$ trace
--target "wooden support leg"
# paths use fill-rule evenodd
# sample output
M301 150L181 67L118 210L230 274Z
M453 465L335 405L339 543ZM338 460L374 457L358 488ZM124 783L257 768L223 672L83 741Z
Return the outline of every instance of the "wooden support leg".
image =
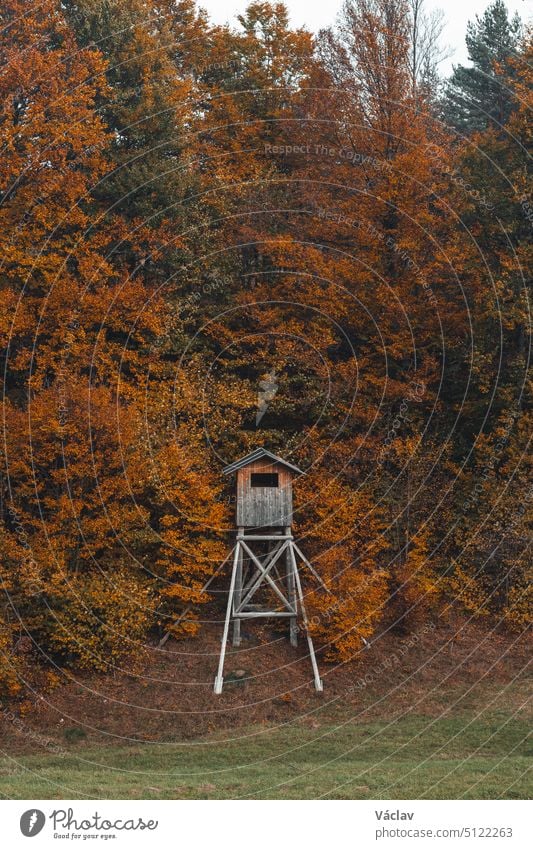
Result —
M240 544L238 541L235 547L233 565L227 607L223 634L217 675L215 679L214 688L215 695L222 693L223 681L223 674L225 655L232 609L234 601L234 595L237 567L240 555Z
M295 588L295 578L290 547L290 542L286 554L287 595L290 606L296 611L298 603ZM298 643L298 636L297 615L289 619L289 635L291 647L297 647ZM291 531L290 527L285 529L285 534L290 535Z
M297 553L319 583L326 592L330 592L312 565L302 553L298 547L294 542L294 548Z
M241 545L237 543L239 554L236 567L235 586L234 595L233 593L234 602L232 608L233 616L240 605L242 598L243 576L243 550ZM238 647L241 643L241 618L233 618L233 646Z
M306 632L307 640L314 678L315 687L318 692L323 692L323 684L320 677L313 645L312 639L310 634L301 583L298 571L292 541L289 546L294 573L304 626Z

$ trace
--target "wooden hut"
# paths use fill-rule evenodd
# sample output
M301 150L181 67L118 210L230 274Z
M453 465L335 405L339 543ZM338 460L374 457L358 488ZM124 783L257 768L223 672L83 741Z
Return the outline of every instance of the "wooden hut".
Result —
M292 494L292 484L294 477L303 474L300 469L263 448L258 448L253 452L229 465L222 471L226 475L236 473L236 527L241 528L253 528L257 529L274 528L291 528L293 517Z

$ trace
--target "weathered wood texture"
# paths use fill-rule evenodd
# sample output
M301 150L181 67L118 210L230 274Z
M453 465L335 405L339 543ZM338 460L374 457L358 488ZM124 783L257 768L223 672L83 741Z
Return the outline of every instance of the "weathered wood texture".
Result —
M236 521L237 526L249 528L286 527L292 525L292 472L282 465L263 459L251 463L237 472L237 488ZM252 487L251 482L252 473L278 473L279 487Z

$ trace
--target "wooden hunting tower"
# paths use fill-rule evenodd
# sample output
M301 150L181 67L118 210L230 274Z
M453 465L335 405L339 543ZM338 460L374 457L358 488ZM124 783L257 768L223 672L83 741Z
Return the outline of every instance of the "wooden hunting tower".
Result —
M292 480L303 473L300 469L263 448L259 448L245 457L232 463L223 470L224 475L236 473L236 522L237 530L236 545L224 563L233 555L233 564L218 672L215 682L215 693L222 693L224 660L230 624L233 623L233 646L241 645L241 620L268 617L288 619L291 645L296 646L298 631L297 617L301 616L307 641L316 690L323 689L317 666L312 640L309 631L300 576L297 564L297 557L304 562L316 579L324 586L316 572L297 546L292 535ZM258 591L267 603L256 604ZM282 575L279 570L283 562L285 567Z

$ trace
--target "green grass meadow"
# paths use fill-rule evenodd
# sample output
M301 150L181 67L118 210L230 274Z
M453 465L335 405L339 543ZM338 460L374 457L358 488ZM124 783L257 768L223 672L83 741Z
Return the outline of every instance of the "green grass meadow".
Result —
M529 798L532 790L529 770L532 750L527 741L530 726L525 719L500 711L491 715L463 714L457 718L404 717L396 721L317 723L311 728L297 723L277 729L264 726L236 731L233 741L219 734L186 743L182 742L97 748L73 743L61 754L2 756L0 771L0 792L4 798L25 798L210 799L245 798L336 799Z

